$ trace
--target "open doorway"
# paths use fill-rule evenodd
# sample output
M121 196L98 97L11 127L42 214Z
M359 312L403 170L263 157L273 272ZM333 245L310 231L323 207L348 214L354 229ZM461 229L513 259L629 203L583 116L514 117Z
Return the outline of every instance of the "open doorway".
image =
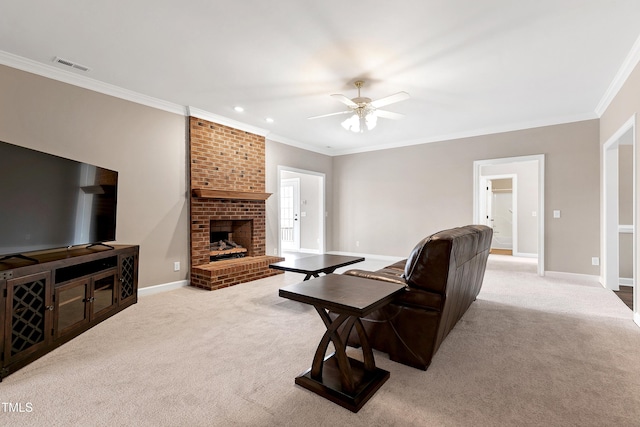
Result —
M602 237L602 286L617 292L621 295L631 293L631 306L635 323L640 324L640 311L636 281L637 273L637 236L635 223L636 213L635 184L636 180L635 143L635 114L604 144L602 156L603 160Z
M535 258L537 262L537 271L540 276L544 276L544 155L526 156L483 160L474 162L474 223L492 226L496 237L492 243L492 247L510 242L513 256ZM495 213L491 212L492 202L500 199L500 203L508 206L509 196L511 203L511 212L503 212L503 215L510 215L500 224L501 230L495 230ZM491 187L496 179L511 179L511 195L506 197L502 196L495 197ZM504 234L508 234L509 225L511 225L511 236L504 238Z
M315 253L320 254L325 252L325 174L282 166L278 166L279 196L278 200L279 224L279 252L309 253Z

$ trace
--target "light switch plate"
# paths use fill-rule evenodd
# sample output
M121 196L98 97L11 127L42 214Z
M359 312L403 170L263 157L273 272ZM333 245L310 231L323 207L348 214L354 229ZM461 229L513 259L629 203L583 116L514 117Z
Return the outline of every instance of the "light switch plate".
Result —
M561 216L561 211L559 210L554 210L553 213L553 217L556 218L560 218Z

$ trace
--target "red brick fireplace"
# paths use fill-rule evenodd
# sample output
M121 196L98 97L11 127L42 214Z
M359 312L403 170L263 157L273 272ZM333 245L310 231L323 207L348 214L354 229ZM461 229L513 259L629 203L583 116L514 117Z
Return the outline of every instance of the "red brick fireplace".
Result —
M190 116L191 230L191 285L204 289L213 290L273 275L280 272L267 268L270 264L284 259L266 255L266 211L265 200L271 195L265 192L265 142L264 137L235 129ZM216 260L212 261L211 232L222 231L227 229L234 234L234 241L239 236L241 241L236 242L247 248L245 257Z

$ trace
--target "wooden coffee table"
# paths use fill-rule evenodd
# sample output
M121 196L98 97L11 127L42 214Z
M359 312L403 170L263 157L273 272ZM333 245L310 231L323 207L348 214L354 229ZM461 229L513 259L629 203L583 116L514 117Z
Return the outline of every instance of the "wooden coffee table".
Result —
M329 274L333 273L338 268L366 260L362 257L345 256L337 255L324 254L322 255L310 256L287 261L287 260L268 265L271 268L286 271L306 274L305 281L313 277L318 278L320 273Z
M282 297L308 304L313 305L327 328L315 352L311 369L295 378L295 383L354 412L358 412L390 376L389 372L376 367L372 350L360 318L382 307L392 301L397 294L404 291L404 286L395 284L352 276L330 274L311 281L306 281L281 288L278 293ZM354 325L359 336L364 362L346 356L346 341ZM333 354L325 358L326 352L331 341L335 349ZM334 313L338 316L332 321L329 311Z

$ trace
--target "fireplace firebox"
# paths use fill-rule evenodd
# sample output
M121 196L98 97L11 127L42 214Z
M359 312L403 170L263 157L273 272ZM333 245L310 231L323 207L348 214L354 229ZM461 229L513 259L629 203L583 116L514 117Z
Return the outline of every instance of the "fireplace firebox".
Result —
M253 220L249 219L245 220L210 220L210 261L217 261L232 258L239 258L247 256L252 256L252 248Z

